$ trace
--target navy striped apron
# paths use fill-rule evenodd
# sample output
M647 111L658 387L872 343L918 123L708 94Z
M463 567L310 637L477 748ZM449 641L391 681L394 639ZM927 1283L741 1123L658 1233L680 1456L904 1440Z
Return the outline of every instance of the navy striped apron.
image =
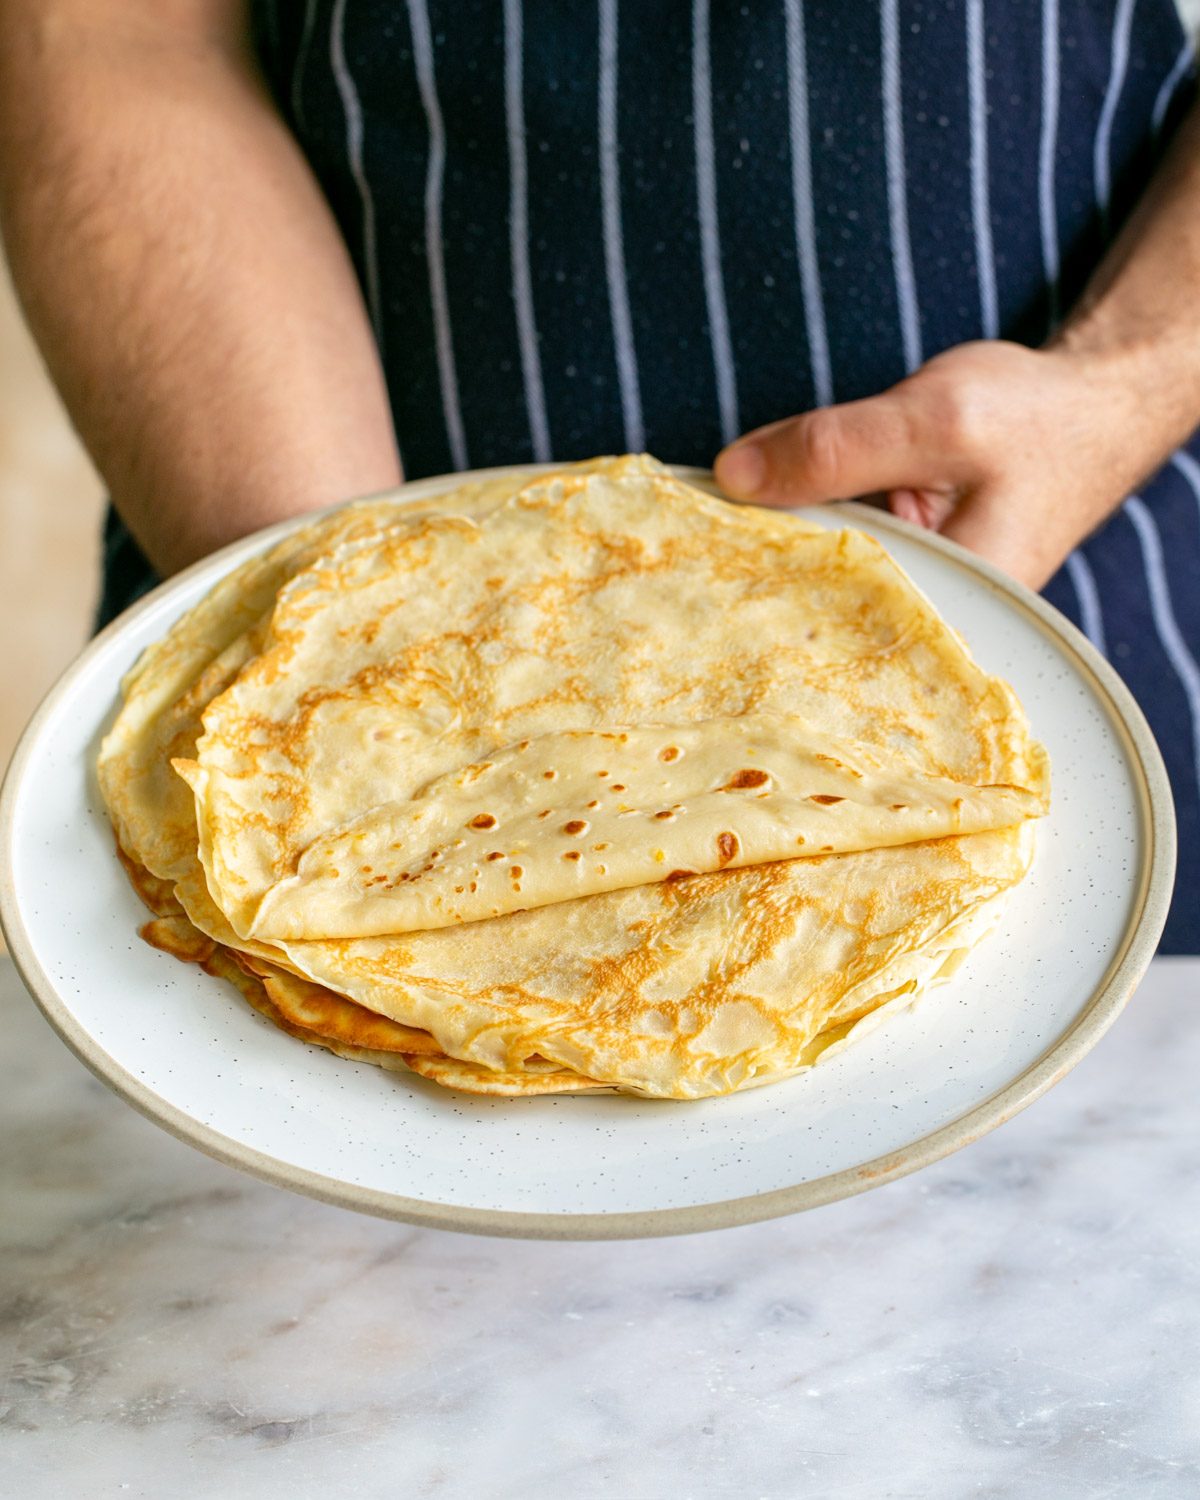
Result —
M1193 55L1171 0L751 0L604 0L567 7L547 0L260 0L255 21L266 76L322 184L352 251L381 350L406 475L645 448L666 460L706 465L735 434L815 405L877 394L941 350L970 339L1000 336L1038 345L1076 298L1138 195L1194 91ZM1179 812L1180 876L1163 950L1200 950L1200 445L1194 439L1069 560L1045 592L1110 658L1136 691L1167 759ZM118 524L110 523L110 611L143 583L142 564Z

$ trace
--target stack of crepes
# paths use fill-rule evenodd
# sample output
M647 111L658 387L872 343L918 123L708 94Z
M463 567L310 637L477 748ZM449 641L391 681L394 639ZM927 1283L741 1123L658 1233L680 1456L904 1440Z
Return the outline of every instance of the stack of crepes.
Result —
M142 931L150 941L232 980L258 1010L302 1040L465 1090L506 1095L609 1089L680 1100L720 1094L792 1076L949 973L994 921L999 900L1031 866L1033 821L1048 808L1048 764L1010 687L980 670L957 635L873 538L715 499L680 481L651 459L630 457L463 485L433 500L360 502L305 526L223 579L132 669L97 768L127 870L156 917Z

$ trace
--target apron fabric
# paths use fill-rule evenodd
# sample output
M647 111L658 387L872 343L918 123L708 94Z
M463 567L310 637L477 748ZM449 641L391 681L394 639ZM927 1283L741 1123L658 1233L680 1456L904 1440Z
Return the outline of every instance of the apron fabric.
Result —
M730 5L719 0L605 0L566 8L545 0L258 0L255 29L266 78L326 193L354 258L381 352L406 476L644 449L667 461L705 465L737 433L818 405L880 393L940 350L979 337L1041 343L1078 296L1142 189L1195 91L1194 57L1171 0L787 0ZM1044 592L1110 659L1136 692L1169 766L1180 826L1179 879L1162 951L1200 952L1200 438L1195 439L1072 556ZM106 536L106 616L148 587L152 575L121 523L110 516Z

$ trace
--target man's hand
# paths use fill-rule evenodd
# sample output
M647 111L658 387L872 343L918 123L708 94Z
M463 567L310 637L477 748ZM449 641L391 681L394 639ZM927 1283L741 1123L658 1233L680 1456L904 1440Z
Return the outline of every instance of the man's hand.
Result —
M770 505L798 505L884 492L896 514L955 539L1036 589L1046 582L1073 549L1200 424L1200 103L1183 123L1143 198L1065 324L1041 351L1005 342L970 343L948 350L882 395L781 421L744 437L717 457L716 478L732 496Z
M716 461L716 479L731 496L768 505L793 506L884 492L894 512L904 519L941 532L982 555L1033 588L1044 586L1071 549L1101 522L1145 475L1139 458L1155 435L1126 369L1057 348L1038 351L1007 342L978 342L952 348L879 397L821 409L758 429L724 451Z

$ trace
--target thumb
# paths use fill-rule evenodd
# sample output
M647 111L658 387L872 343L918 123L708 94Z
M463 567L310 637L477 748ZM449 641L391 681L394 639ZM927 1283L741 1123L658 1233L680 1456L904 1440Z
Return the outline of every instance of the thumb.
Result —
M767 505L796 506L903 488L943 488L954 481L931 436L918 399L901 385L876 397L823 408L765 426L737 440L718 455L713 468L717 482L731 497Z

